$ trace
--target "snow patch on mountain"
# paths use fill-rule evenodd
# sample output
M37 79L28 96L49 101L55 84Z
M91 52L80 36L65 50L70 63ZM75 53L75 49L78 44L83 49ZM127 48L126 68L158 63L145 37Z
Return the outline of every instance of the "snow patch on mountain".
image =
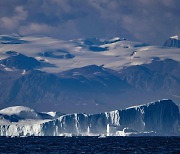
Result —
M160 58L161 60L169 58L180 62L179 54L179 50L174 48L172 49L162 47L154 46L150 46L144 43L138 42L129 41L125 39L117 37L117 38L106 40L94 38L65 41L48 37L37 37L28 36L24 37L18 36L13 37L9 36L0 36L0 41L4 41L11 40L11 43L0 43L0 60L11 57L15 52L19 53L28 57L32 57L39 62L47 62L51 65L44 65L44 67L36 68L33 69L37 69L48 72L60 72L75 68L78 68L94 64L99 66L104 65L104 67L109 68L116 70L120 70L122 67L140 64L149 63L153 60L154 56ZM12 43L12 40L19 40L22 42L18 44ZM10 54L7 54L8 51L14 51ZM135 55L131 56L133 52ZM53 67L48 67L51 66L55 66Z
M178 35L174 35L176 36L172 36L169 38L174 39L178 40Z

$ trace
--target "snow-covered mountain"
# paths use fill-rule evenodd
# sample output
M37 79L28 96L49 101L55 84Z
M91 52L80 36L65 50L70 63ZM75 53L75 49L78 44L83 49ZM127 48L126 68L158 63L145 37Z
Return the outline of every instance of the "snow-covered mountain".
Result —
M16 105L27 106L42 111L60 111L65 113L82 112L94 113L103 112L138 104L144 102L166 98L170 98L180 104L180 49L167 47L151 46L144 43L129 41L123 38L116 37L108 40L95 38L80 39L65 41L48 37L42 37L28 36L24 37L16 35L0 35L0 108L3 108Z
M137 135L180 135L180 119L179 108L175 103L170 100L162 100L160 101L154 102L142 105L131 107L121 110L117 110L108 112L93 114L78 113L61 115L57 117L52 116L52 112L50 113L40 113L32 109L26 107L20 106L11 107L1 110L0 111L0 136L63 136L80 135L105 135L109 136L114 135L120 136ZM17 121L13 120L16 118Z
M30 57L41 62L47 62L55 67L44 66L46 67L38 68L43 71L56 73L64 71L75 68L78 68L94 64L98 66L104 65L104 67L109 68L115 70L119 70L121 67L149 63L154 59L158 57L161 60L167 59L171 59L179 61L179 49L175 49L165 50L163 47L149 46L147 44L138 42L134 42L119 38L109 39L111 40L92 39L82 39L66 41L56 39L48 37L24 37L18 36L0 35L0 52L1 60L5 59L11 56L16 56L20 54L24 55L29 59ZM95 51L95 48L99 49L101 51ZM34 62L31 63L34 64Z
M169 38L169 39L165 41L164 46L171 47L175 47L180 48L180 41L178 36L176 35Z

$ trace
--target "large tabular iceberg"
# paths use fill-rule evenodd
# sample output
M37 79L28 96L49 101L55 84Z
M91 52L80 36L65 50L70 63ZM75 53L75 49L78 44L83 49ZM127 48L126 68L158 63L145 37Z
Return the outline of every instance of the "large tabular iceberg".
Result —
M104 135L111 136L144 135L180 135L180 123L179 119L180 115L178 106L174 102L170 100L162 100L155 102L151 103L132 107L121 110L116 110L114 111L96 114L82 114L84 113L64 114L64 115L56 112L42 113L36 112L35 110L25 107L20 106L5 108L7 109L0 110L0 136L50 136L83 135Z

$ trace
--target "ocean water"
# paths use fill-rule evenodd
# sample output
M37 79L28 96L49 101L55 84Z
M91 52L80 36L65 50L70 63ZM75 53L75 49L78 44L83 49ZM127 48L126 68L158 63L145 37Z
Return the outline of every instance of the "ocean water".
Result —
M0 137L0 153L64 153L119 153L180 153L180 137L108 137L104 138L92 137L30 137L20 138Z

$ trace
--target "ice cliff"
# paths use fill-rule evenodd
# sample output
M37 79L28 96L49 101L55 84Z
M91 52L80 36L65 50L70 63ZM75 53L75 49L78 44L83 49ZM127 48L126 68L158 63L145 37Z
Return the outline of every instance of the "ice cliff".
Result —
M171 47L175 47L180 48L180 41L178 35L176 35L169 38L169 39L165 41L164 46Z
M24 107L13 107L0 110L0 136L52 136L75 135L102 135L100 134L109 135L125 136L128 135L180 135L179 118L179 109L177 105L171 100L160 100L160 101L149 103L148 104L131 107L121 110L116 110L114 111L96 114L88 114L78 113L62 115L54 112L53 115L59 115L57 116L52 116L52 113L40 113L35 111L35 110Z

